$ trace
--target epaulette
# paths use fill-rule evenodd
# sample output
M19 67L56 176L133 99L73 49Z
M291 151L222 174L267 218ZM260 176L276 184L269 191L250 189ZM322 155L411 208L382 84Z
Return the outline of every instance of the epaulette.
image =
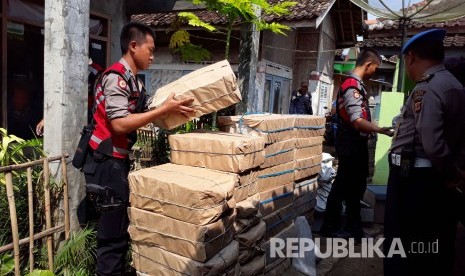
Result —
M426 74L428 75L423 75L421 79L416 82L416 83L427 82L430 80L434 77L434 74Z

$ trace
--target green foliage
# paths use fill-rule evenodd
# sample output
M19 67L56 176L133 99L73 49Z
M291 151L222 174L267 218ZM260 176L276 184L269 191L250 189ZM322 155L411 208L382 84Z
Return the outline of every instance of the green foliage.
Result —
M96 238L96 233L94 229L90 228L86 228L72 233L69 240L65 241L62 247L58 251L55 258L56 275L70 276L79 275L94 275L94 267L96 256L96 249L97 245Z
M190 43L190 36L188 32L184 30L179 30L175 32L174 32L170 39L169 49L175 49L187 43Z
M211 55L211 53L207 50L201 47L202 46L195 45L191 43L186 43L174 50L175 53L177 53L181 54L181 57L183 61L189 61L199 63L202 61L210 59Z
M14 261L13 257L9 254L5 254L7 253L0 255L0 276L4 276L7 275L14 270Z
M27 276L54 276L56 275L52 272L48 270L33 270L32 272L26 275Z
M258 29L263 30L269 30L275 33L283 35L287 35L282 31L285 30L290 30L290 27L274 22L270 23L262 22L258 22L257 25Z
M213 26L199 19L195 14L188 12L181 12L177 15L181 18L185 19L188 23L189 25L197 27L201 27L206 29L211 32L216 31L216 28Z
M184 30L177 30L171 37L170 41L169 48L173 50L174 53L178 53L181 55L181 59L184 61L194 62L199 63L204 60L210 59L211 54L209 51L198 45L194 45L190 40L190 36L188 32Z

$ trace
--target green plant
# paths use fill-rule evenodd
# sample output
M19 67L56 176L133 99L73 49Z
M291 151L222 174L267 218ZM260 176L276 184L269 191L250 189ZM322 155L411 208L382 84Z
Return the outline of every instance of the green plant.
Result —
M288 26L275 22L269 23L265 21L261 15L257 13L257 9L261 11L265 15L273 15L282 16L290 13L289 9L298 3L297 2L285 1L281 1L272 5L266 0L190 0L195 4L204 4L208 10L216 12L225 18L227 22L226 35L225 59L229 59L229 52L231 35L234 25L249 23L255 24L259 30L270 30L275 33L284 34L284 30L290 30ZM185 19L189 25L194 26L202 27L211 32L217 31L217 29L209 24L202 21L194 14L190 12L182 12L178 14L178 16Z
M8 275L10 273L14 270L14 261L13 257L9 254L3 254L1 255L0 256L0 276Z
M9 135L5 129L0 128L1 141L0 148L0 166L6 166L20 164L45 157L42 147L42 139L37 139L25 140L13 135ZM12 170L12 176L19 233L20 238L28 237L29 233L28 193L27 184L27 173L26 169ZM44 194L43 169L41 165L32 166L33 200L34 212L33 216L35 234L43 230L45 205L43 196ZM11 222L8 203L6 195L6 184L5 174L0 174L0 210L5 210L5 212L0 212L0 244L4 245L12 242ZM43 241L39 240L34 243L36 248L34 251L36 263L36 267L41 268L47 267L47 254L43 252ZM62 186L56 183L52 175L50 180L52 212L56 207L62 195ZM28 251L28 247L21 247L20 255L21 259L21 267L26 271Z
M80 275L85 276L90 275L94 275L95 271L94 267L96 256L96 248L97 246L95 229L91 228L86 228L72 233L70 237L57 252L55 258L55 271L56 275L71 276Z

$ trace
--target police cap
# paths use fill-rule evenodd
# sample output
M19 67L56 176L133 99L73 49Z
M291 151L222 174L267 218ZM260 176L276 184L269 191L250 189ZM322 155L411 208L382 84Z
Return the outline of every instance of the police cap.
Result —
M402 54L406 54L413 44L418 42L431 41L437 40L439 41L443 41L445 37L446 31L447 30L441 29L432 29L417 34L415 35L410 39L406 42L402 49Z

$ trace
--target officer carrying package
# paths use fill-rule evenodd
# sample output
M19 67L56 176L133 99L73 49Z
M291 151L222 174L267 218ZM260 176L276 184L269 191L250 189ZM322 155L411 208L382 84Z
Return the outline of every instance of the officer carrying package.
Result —
M84 127L76 150L72 161L72 165L77 169L81 170L85 163L89 150L89 142L92 136L95 125L94 119L92 119L91 123ZM137 104L135 109L135 113L139 113L143 111L146 98L146 94L142 92L138 99ZM111 73L119 74L128 84L132 83L132 79L130 77L129 79L116 70L108 70L103 74L102 74L97 82L100 82L103 77ZM137 136L137 132L133 132L127 135L131 142L130 147L136 142ZM94 113L96 108L96 104L95 103L92 112Z
M87 183L86 186L86 191L88 196L88 200L90 201L97 212L103 212L110 211L124 207L122 200L114 196L114 192L110 187L106 186L103 187L97 184ZM92 121L86 126L84 126L79 142L72 161L72 165L81 171L90 152L90 147L89 142L95 128L95 121L92 116ZM103 77L111 73L117 74L125 80L128 84L132 84L132 78L127 78L126 76L115 70L110 69L101 74L96 83L101 82ZM136 104L135 113L139 113L143 111L146 100L146 94L141 92ZM137 141L137 134L135 131L128 134L128 138L131 142L129 148ZM95 113L96 107L96 103L94 103L92 113Z

